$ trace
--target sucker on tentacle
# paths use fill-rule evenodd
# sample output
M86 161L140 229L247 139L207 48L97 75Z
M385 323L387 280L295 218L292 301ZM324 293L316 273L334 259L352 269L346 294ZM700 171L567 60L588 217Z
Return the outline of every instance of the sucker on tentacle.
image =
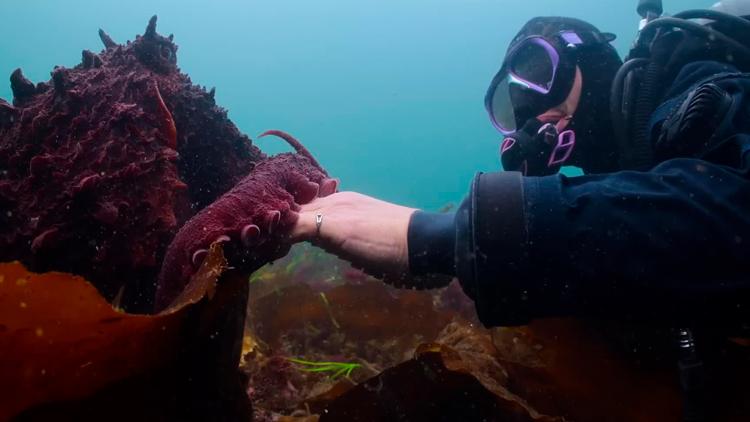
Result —
M205 249L199 249L194 252L192 256L192 263L195 269L199 268L204 259L207 255L209 250Z
M283 131L279 130L268 130L257 137L260 138L271 135L281 138L291 145L296 151L298 153L304 156L310 160L315 167L322 168L315 158L312 155L296 138L289 134Z
M303 153L283 153L269 158L260 164L228 192L200 211L182 226L168 247L158 279L155 303L156 311L166 308L183 289L200 265L211 244L218 242L232 242L226 246L227 260L235 267L251 272L268 262L283 256L291 245L290 240L285 234L291 231L296 220L299 206L313 201L318 194L334 193L337 182L330 178Z
M241 231L241 241L245 247L249 247L253 246L255 241L257 240L260 235L260 229L257 225L253 224L245 225Z

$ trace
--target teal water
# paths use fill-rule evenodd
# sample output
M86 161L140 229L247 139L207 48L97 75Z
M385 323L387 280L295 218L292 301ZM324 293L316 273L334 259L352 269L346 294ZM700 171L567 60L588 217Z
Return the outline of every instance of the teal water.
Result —
M508 42L527 19L540 15L566 15L581 18L619 36L616 45L624 53L637 30L636 0L543 0L529 1L487 0L251 0L195 1L191 0L71 1L26 0L12 2L0 1L0 74L5 82L0 85L0 98L12 98L7 77L18 66L34 81L47 80L54 65L73 66L79 62L81 49L101 50L97 29L102 26L119 43L142 33L151 14L159 14L158 32L175 34L179 65L198 84L217 87L217 102L224 107L241 130L252 137L271 127L286 130L301 139L332 174L342 179L342 189L354 190L406 205L433 210L462 199L475 172L499 170L498 147L500 137L490 125L483 109L483 93L498 67ZM668 12L711 6L712 0L664 0ZM260 140L259 145L268 153L282 150L277 140Z

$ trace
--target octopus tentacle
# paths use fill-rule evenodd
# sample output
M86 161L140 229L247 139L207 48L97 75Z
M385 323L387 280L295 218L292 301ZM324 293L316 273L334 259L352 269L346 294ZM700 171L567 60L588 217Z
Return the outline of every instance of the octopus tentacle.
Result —
M177 149L177 131L174 119L171 113L165 103L159 89L158 84L154 81L153 86L154 94L157 101L157 105L163 122L162 130L167 140L167 146L173 149Z
M291 135L283 131L279 130L268 130L257 137L260 138L267 136L275 136L280 138L284 140L288 143L294 148L297 153L304 156L311 161L313 165L317 167L323 169L317 161L307 149L301 142Z
M179 231L167 250L158 281L155 302L157 311L166 308L179 294L195 272L196 266L200 265L211 242L231 242L227 245L228 260L232 265L245 271L253 271L261 265L283 256L291 245L285 234L291 230L296 220L299 201L311 201L321 185L330 191L336 184L325 173L302 154L284 153L270 158L260 164L228 192L192 217Z

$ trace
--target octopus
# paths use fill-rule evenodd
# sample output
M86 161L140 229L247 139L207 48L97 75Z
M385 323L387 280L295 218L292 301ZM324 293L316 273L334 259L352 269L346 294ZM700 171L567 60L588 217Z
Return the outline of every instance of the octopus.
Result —
M89 278L104 297L131 312L148 312L163 309L179 294L200 265L212 243L221 242L230 266L249 272L286 254L290 248L289 231L295 222L299 206L336 191L337 183L296 139L281 131L269 131L260 136L275 135L289 142L296 152L267 156L228 119L227 111L216 104L215 90L195 85L177 66L177 48L173 35L165 37L156 32L156 15L149 22L144 34L124 44L116 43L105 31L98 31L105 48L98 53L83 50L81 63L72 68L55 67L48 82L31 83L18 68L10 77L13 103L0 99L0 262L19 260L34 271L65 271Z

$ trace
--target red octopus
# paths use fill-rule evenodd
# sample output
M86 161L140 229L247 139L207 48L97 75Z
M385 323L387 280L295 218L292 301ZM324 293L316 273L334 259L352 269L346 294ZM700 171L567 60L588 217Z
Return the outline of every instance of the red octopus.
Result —
M103 295L131 312L153 311L158 289L157 309L169 303L188 281L208 245L215 241L231 241L225 245L231 265L251 270L285 253L289 245L284 235L294 221L296 206L336 190L336 184L296 140L278 131L268 132L288 140L298 152L267 157L228 119L226 111L214 103L214 91L197 86L177 67L177 49L172 36L164 37L156 33L156 17L152 17L143 35L122 45L100 30L105 49L98 54L84 49L81 63L73 68L55 67L50 82L31 83L18 68L11 76L13 104L0 99L0 261L20 260L35 271L59 270L83 275L94 283Z
M337 180L329 178L309 152L295 139L286 133L278 131L269 131L260 136L275 135L287 140L296 150L297 154L282 154L262 162L244 179L218 200L202 210L184 225L171 244L165 257L156 294L156 309L163 309L180 293L194 271L202 262L208 251L208 247L215 242L230 242L225 247L229 252L233 265L241 263L244 268L255 269L288 252L288 243L267 241L269 236L288 231L295 222L297 205L307 203L319 196L328 196L337 190Z

